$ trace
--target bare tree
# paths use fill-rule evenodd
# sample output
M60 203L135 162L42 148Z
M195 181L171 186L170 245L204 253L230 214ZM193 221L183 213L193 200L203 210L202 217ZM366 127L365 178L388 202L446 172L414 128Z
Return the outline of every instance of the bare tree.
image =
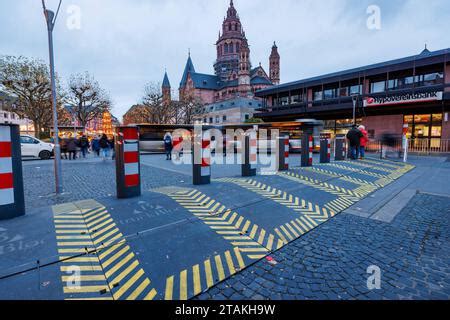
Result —
M36 134L39 138L43 136L43 131L48 132L52 122L53 116L52 112L51 85L48 68L46 64L39 60L24 57L4 56L0 58L0 82L7 93L17 97L17 101L14 105L10 106L10 111L14 112L20 116L28 118L33 122ZM62 108L62 91L57 77L57 87L58 113Z
M193 95L189 95L184 97L181 101L177 103L177 123L182 124L192 124L194 121L194 116L198 115L197 110L201 109L204 105L201 100L197 97Z
M175 122L176 107L174 101L164 101L162 92L159 85L151 83L145 86L144 91L144 95L142 99L142 104L145 108L141 109L144 114L144 118L146 118L148 123L157 124L170 124Z
M88 122L94 119L102 116L104 112L109 111L111 106L111 100L105 90L101 88L98 82L87 72L83 74L76 74L71 76L69 82L68 93L66 101L71 108L71 114L80 122L81 126L85 128Z

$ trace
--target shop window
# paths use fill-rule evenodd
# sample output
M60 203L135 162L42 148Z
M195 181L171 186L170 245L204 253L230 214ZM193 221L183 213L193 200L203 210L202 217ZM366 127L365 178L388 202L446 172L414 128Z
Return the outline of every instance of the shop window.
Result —
M375 82L371 83L371 93L380 93L385 91L386 81L378 81L380 82Z

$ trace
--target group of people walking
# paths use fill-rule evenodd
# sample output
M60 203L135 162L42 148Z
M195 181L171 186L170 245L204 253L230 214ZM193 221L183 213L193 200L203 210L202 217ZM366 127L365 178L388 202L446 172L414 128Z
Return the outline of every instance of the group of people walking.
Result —
M364 159L365 155L365 149L369 140L367 131L363 125L358 126L354 125L350 131L347 134L346 138L348 139L350 147L350 155L352 160Z
M112 158L113 160L115 155L114 150L114 138L108 139L107 135L105 134L97 136L90 140L83 133L80 138L73 137L69 137L65 136L60 139L60 144L62 159L74 160L81 157L85 158L92 151L97 157L101 157L105 160L109 158L111 150L112 152Z

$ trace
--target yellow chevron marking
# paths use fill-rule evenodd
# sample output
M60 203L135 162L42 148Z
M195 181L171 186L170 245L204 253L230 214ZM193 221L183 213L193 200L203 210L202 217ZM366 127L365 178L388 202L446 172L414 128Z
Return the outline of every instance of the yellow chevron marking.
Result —
M193 267L193 279L194 291L194 295L196 295L200 293L201 291L201 286L200 273L199 266L198 264L194 266Z
M150 280L147 278L145 278L143 282L125 299L128 300L136 300L138 297L149 284L150 286Z
M235 254L235 255L238 262L239 267L241 270L245 268L245 266L242 256L241 256L239 248L235 248L233 249Z
M144 271L141 269L139 269L125 284L121 286L119 290L118 290L114 293L114 297L115 299L119 299L126 291L130 289L133 284L137 281L144 275Z
M108 292L109 292L109 288L106 286L82 286L78 287L64 287L63 289L64 293L68 294L81 293L88 293L99 292L103 290L105 290Z
M219 281L221 281L225 279L225 276L223 266L220 255L216 255L215 258L215 263L219 278Z
M113 285L119 283L129 274L135 269L137 268L139 264L137 261L138 260L134 260L128 267L112 280L111 282ZM139 270L138 273L142 271L140 270Z
M213 279L212 274L211 263L209 259L207 260L205 260L204 263L205 271L206 281L208 288L212 287L213 285Z
M226 251L225 254L226 262L228 266L229 271L231 275L235 274L236 272L232 259L231 254L229 251Z
M183 270L180 274L180 300L187 300L187 270Z
M144 298L144 300L153 300L157 293L156 289L153 288Z

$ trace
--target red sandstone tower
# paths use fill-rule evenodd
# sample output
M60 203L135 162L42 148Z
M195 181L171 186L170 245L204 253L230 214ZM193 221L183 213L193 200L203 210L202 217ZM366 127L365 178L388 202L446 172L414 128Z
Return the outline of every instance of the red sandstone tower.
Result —
M238 89L240 97L247 97L251 90L250 81L251 80L250 73L251 66L250 61L250 51L247 40L244 34L244 40L242 41L242 45L240 55L239 69L238 78Z
M270 67L269 68L270 80L274 85L278 85L280 82L280 56L278 52L278 46L277 48L275 41L274 43L269 60Z
M166 71L165 73L162 85L163 103L165 104L169 104L171 101L171 87L170 82Z

